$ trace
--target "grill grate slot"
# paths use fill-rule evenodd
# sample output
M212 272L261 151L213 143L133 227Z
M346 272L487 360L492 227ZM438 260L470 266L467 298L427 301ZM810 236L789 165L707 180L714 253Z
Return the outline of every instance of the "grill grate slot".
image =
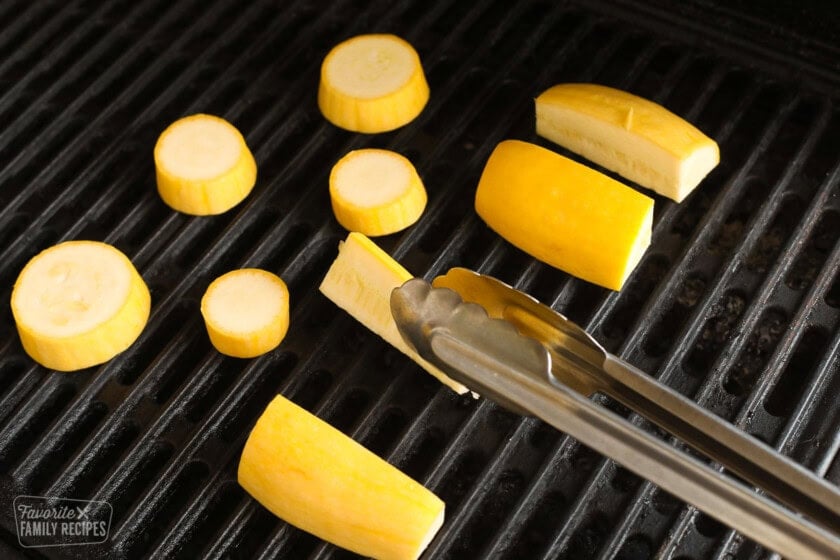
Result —
M330 165L348 150L368 146L393 148L413 160L430 193L427 211L415 227L377 241L414 273L429 278L458 265L499 276L586 325L606 347L816 471L838 482L840 411L840 297L838 205L840 118L832 85L840 75L824 53L803 65L746 43L715 9L699 16L695 0L665 11L657 0L632 9L625 0L556 3L373 2L344 1L332 5L178 1L174 2L3 3L0 11L0 244L0 494L8 503L20 492L109 500L115 511L108 546L43 549L46 558L116 557L354 558L282 523L248 497L235 482L238 456L251 425L275 393L282 392L423 482L447 501L448 521L430 549L429 557L556 558L759 558L765 553L725 527L535 419L522 419L489 403L456 396L333 306L316 289L345 233L332 218L325 189ZM596 81L652 98L711 134L721 144L722 164L680 205L656 196L654 243L622 293L609 292L537 262L499 238L472 212L472 197L483 164L496 142L509 137L531 140L581 160L533 134L533 96L560 81ZM26 260L49 244L74 237L106 240L128 252L151 287L154 307L150 324L135 346L103 367L67 375L44 371L25 357L14 332L8 301L12 282ZM343 38L368 31L399 33L418 47L433 92L428 106L411 126L378 136L353 135L323 122L314 99L319 64L326 51ZM195 218L171 212L155 194L151 147L162 128L179 116L200 111L221 114L242 130L259 163L258 185L244 203L220 217ZM224 358L213 351L203 330L197 302L212 277L242 265L263 267L281 275L291 288L293 325L281 349L254 361ZM772 36L751 19L736 18L765 45ZM595 400L646 428L647 424L614 403L598 396ZM12 511L0 511L0 525L12 533Z

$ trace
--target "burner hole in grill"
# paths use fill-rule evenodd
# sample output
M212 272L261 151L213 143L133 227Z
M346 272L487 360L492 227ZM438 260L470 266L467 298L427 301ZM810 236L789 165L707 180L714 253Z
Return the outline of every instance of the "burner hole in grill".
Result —
M425 430L412 446L401 466L401 470L416 480L422 480L433 465L437 464L437 459L444 450L446 443L446 439L443 432L439 429L435 427L430 427Z
M362 414L367 408L370 401L370 396L368 392L359 388L353 388L346 391L341 397L338 403L334 408L329 417L329 423L337 429L345 433L349 433L352 427Z
M710 516L701 512L698 512L693 520L695 527L700 534L708 538L716 539L721 537L726 530L726 526L721 523Z
M719 302L712 306L711 312L712 316L707 319L692 349L683 363L684 371L696 378L704 378L710 373L710 369L721 350L729 340L738 335L735 328L746 307L746 297L737 291L729 291L723 295Z
M683 325L690 315L691 311L703 297L707 287L707 280L698 273L690 273L680 287L676 297L667 309L648 331L643 344L643 349L646 354L653 357L661 357L668 351L681 331Z
M742 397L748 394L753 388L758 377L764 369L779 340L788 327L788 318L784 310L772 308L763 313L756 326L750 334L746 344L741 353L737 362L729 371L723 381L723 388L730 394L737 397Z
M604 299L611 291L591 283L580 280L573 280L573 294L562 311L566 315L568 319L581 325L586 325L597 307L601 304Z
M456 511L462 500L475 483L485 466L487 459L480 451L467 448L449 469L436 493L447 505L447 510Z
M653 557L653 546L650 539L643 535L634 535L627 539L614 558L614 560L647 560Z
M642 479L624 467L616 465L614 473L610 480L611 486L616 490L623 493L633 492L641 485Z
M654 508L660 515L667 517L673 516L684 503L668 492L658 487L654 492L651 501Z
M788 417L793 412L806 390L820 361L827 349L829 337L827 331L821 327L811 326L804 332L793 353L787 366L777 380L775 385L764 403L764 409L773 416L780 417Z
M511 431L517 421L521 417L493 403L490 411L487 417L487 426L500 434L506 434Z
M725 255L741 243L744 231L752 216L760 207L760 203L766 196L769 189L764 182L756 178L749 178L746 182L738 199L731 209L724 222L710 241L709 249L712 254Z
M125 550L127 557L136 558L142 556L165 535L167 529L173 521L178 519L178 514L188 503L194 493L199 489L209 473L208 466L202 461L190 461L184 465L169 483L161 499L151 511L140 512L143 520L135 530L131 532L131 537L126 543Z
M627 286L620 292L619 301L603 324L602 331L606 337L616 339L623 339L627 334L631 326L637 321L646 301L652 294L669 269L670 263L669 259L662 255L652 254L647 256L631 277Z
M744 263L749 270L761 274L765 274L781 252L794 228L800 222L805 210L805 205L797 195L789 195L784 198L770 223L769 227L764 230Z
M591 472L602 458L602 456L592 449L582 444L579 443L571 458L571 467L574 472L585 473Z
M535 557L537 553L544 550L554 536L555 527L560 523L568 506L568 501L562 492L554 490L548 493L542 498L523 524L512 545L504 557L513 560Z
M305 379L302 385L298 390L291 398L298 405L308 410L312 410L322 397L326 394L333 382L333 375L329 371L322 369L318 369L305 374Z
M485 547L497 533L499 528L506 517L518 501L525 487L525 477L515 469L506 469L500 473L487 492L483 494L481 503L475 508L482 514L472 516L456 537L454 545L443 557L449 559L460 560Z
M376 422L373 428L365 437L365 447L380 456L384 455L389 451L405 428L408 422L405 412L399 408L393 406L386 409L381 416Z

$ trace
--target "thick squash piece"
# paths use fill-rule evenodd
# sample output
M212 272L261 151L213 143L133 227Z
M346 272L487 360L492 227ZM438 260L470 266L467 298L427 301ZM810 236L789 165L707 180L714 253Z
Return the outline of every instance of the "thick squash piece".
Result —
M48 248L31 259L18 276L11 297L11 308L24 350L37 362L48 368L61 371L73 371L104 363L130 346L138 337L147 323L150 311L150 293L145 283L129 259L113 246L98 241L68 241Z
M398 232L415 223L423 213L427 200L425 188L414 166L407 158L393 151L378 149L363 149L352 151L340 159L332 169L329 180L329 187L332 207L337 221L349 231L356 231L368 236L379 236Z
M538 134L640 185L679 202L685 198L719 162L719 149L716 143L691 124L658 104L620 90L593 84L572 84L557 85L543 92L536 100L536 128Z
M160 136L154 149L158 192L165 203L177 211L198 216L220 214L232 208L245 199L255 185L257 172L255 160L242 135L232 124L218 117L205 114L198 114L180 119L169 126Z
M364 556L385 560L414 560L422 553L442 525L445 505L436 495L338 430L281 396L277 396L268 406L254 427L245 445L238 468L238 483L260 503L283 520L320 538Z
M418 116L429 99L429 88L417 53L411 44L397 36L388 34L358 35L341 43L331 50L322 63L318 97L318 105L324 117L336 126L352 131L367 133L377 133L393 130L408 123Z
M286 335L289 324L289 293L286 285L281 278L270 272L259 269L248 268L231 271L221 276L209 285L201 301L201 311L211 342L218 351L229 356L244 358L256 357L277 347Z
M650 244L654 203L652 199L592 169L536 145L508 139L497 146L486 164L477 189L475 203L476 211L490 227L511 243L538 259L578 277L614 290L619 290Z
M400 335L390 309L391 292L414 276L363 234L351 232L339 248L339 254L320 285L320 291L333 302L387 342L408 356L440 381L460 394L466 393L467 388L453 380L437 368L422 358L406 344Z

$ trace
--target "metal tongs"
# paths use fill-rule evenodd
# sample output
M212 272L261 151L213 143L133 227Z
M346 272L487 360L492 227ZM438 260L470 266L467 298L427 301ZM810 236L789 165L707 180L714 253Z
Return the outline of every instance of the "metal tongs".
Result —
M401 335L420 355L469 388L515 412L539 418L766 547L792 559L840 559L840 492L836 487L605 350L580 327L533 298L496 279L459 267L433 280L434 287L423 279L411 279L391 294L391 310ZM586 398L597 391L612 397L691 446L779 502L771 500L652 435Z

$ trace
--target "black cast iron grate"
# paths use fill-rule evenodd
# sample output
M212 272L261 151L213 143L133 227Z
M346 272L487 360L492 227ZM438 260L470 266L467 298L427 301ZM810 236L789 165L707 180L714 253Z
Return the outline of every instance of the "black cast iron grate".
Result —
M654 558L761 558L764 550L539 421L519 418L487 402L457 397L334 307L316 289L344 234L331 217L325 185L330 165L348 150L364 146L391 147L414 161L430 193L429 209L417 225L380 243L415 273L431 277L457 264L493 274L528 291L589 328L607 347L835 482L840 481L840 329L840 193L838 189L840 118L832 88L840 79L833 45L800 39L797 52L780 54L771 49L800 35L763 35L765 23L692 2L675 11L666 3L576 2L334 2L327 8L310 3L212 1L10 2L0 5L0 505L0 524L8 555L17 547L11 503L14 495L31 494L105 500L115 509L107 545L26 550L31 557L70 558L140 557L343 558L352 556L280 522L245 494L234 481L239 453L253 421L278 391L334 424L430 487L447 502L448 518L428 558ZM613 294L537 263L493 235L472 212L472 192L485 159L497 141L509 137L534 140L532 97L561 81L596 81L652 98L694 122L721 144L722 163L691 198L679 205L657 198L654 242L624 291ZM136 345L103 367L67 375L34 366L18 345L8 305L11 284L25 261L50 244L74 237L109 241L131 256L152 290L154 314ZM337 130L321 119L314 101L320 61L330 46L355 33L395 31L418 47L434 95L418 121L394 133L368 137ZM257 188L242 206L217 218L192 218L171 212L156 195L150 147L167 123L192 112L216 113L236 123L255 153L260 168ZM211 278L240 266L262 266L286 278L292 294L292 329L280 349L252 362L221 357L210 348L198 312L198 299ZM639 422L619 405L603 403Z

